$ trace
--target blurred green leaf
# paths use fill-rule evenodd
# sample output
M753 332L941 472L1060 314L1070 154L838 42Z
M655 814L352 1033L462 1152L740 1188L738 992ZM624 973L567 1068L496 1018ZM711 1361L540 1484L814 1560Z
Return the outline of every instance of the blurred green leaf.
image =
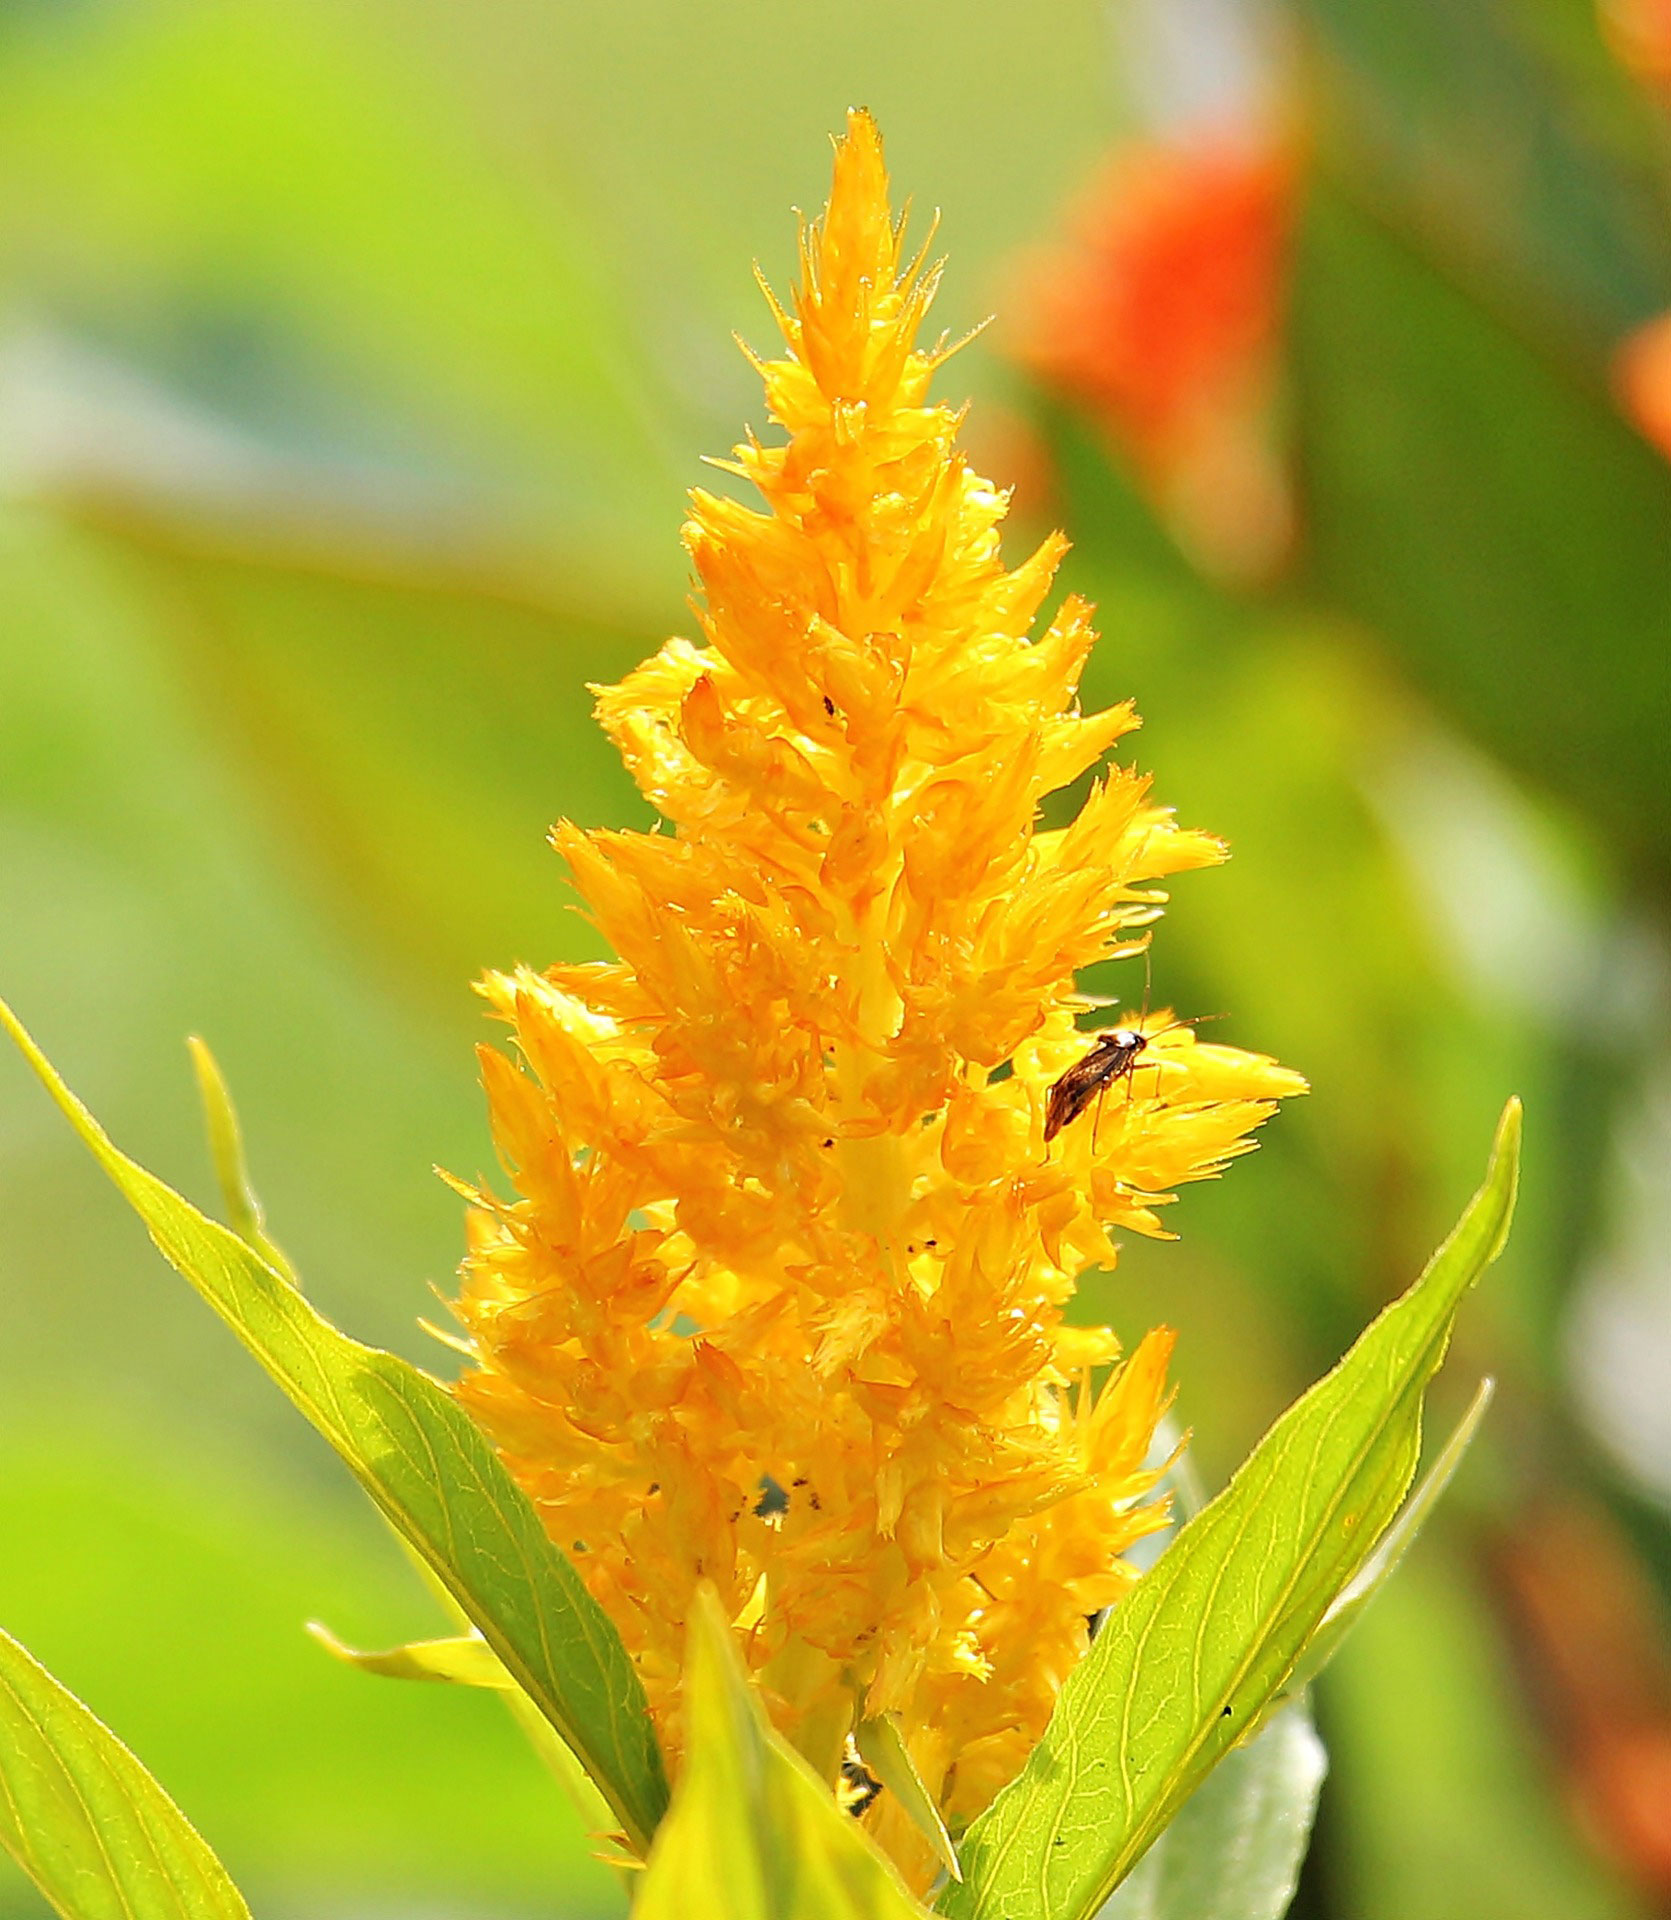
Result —
M65 1920L248 1920L248 1907L211 1851L149 1772L88 1709L56 1681L14 1638L0 1630L0 1840Z
M475 1425L438 1383L395 1356L360 1345L326 1323L297 1291L229 1230L208 1219L115 1148L2 1001L0 1020L91 1152L140 1215L158 1248L194 1285L337 1451L385 1516L424 1557L524 1689L589 1768L635 1847L645 1846L666 1804L662 1763L639 1681L615 1630L565 1557L549 1542L532 1508Z
M1492 1398L1495 1382L1484 1379L1470 1404L1416 1490L1377 1545L1373 1554L1329 1609L1295 1673L1289 1687L1294 1692L1311 1683L1334 1656L1347 1635L1400 1564L1450 1482L1472 1442Z
M1328 1761L1304 1706L1292 1702L1280 1709L1252 1740L1230 1752L1178 1814L1102 1910L1098 1920L1281 1920L1293 1899Z
M1599 364L1587 371L1527 342L1514 325L1462 291L1422 249L1422 237L1392 229L1325 182L1313 192L1301 235L1294 298L1294 354L1301 467L1306 476L1307 566L1312 588L1374 629L1444 709L1527 780L1581 808L1629 861L1671 883L1671 784L1664 775L1665 718L1671 697L1671 468L1616 415Z
M1484 1184L1417 1284L1378 1317L1339 1365L1284 1414L1220 1496L1186 1527L1113 1616L1065 1685L1050 1723L1024 1769L962 1838L965 1883L946 1889L941 1909L959 1920L1029 1920L1043 1908L1055 1920L1088 1920L1225 1753L1254 1725L1291 1676L1310 1638L1365 1561L1398 1507L1418 1461L1424 1389L1443 1359L1458 1304L1504 1243L1514 1204L1520 1133L1520 1105L1512 1101L1502 1116Z
M684 1920L722 1914L729 1920L906 1920L923 1913L857 1822L839 1809L829 1786L771 1730L732 1646L730 1629L710 1591L702 1589L690 1620L684 1692L684 1772L633 1902L634 1920Z
M1307 73L1316 110L1316 147L1328 172L1346 178L1360 201L1416 236L1435 263L1544 333L1600 351L1671 295L1671 233L1657 181L1653 115L1604 44L1596 9L1535 0L1453 0L1441 7L1411 8L1393 0L1295 0L1291 10L1306 32Z
M1331 1874L1339 1912L1360 1920L1657 1920L1662 1908L1650 1895L1629 1885L1583 1831L1561 1816L1561 1802L1551 1790L1549 1758L1527 1741L1526 1707L1483 1584L1474 1543L1437 1536L1412 1559L1352 1635L1324 1679L1325 1721L1336 1778L1354 1780L1357 1790L1331 1796Z

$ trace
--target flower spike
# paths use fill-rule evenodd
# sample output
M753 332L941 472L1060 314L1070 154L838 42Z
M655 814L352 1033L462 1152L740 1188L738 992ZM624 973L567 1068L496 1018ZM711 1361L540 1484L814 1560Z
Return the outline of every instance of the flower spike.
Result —
M781 444L744 440L726 470L753 483L764 509L699 488L683 534L699 583L700 641L677 639L598 698L598 716L666 830L553 835L614 961L488 976L482 992L514 1033L522 1064L483 1055L495 1137L519 1197L476 1206L458 1311L478 1356L457 1387L623 1634L671 1749L685 1624L700 1583L713 1586L776 1724L835 1786L856 1730L886 1719L954 1835L1021 1766L1096 1615L1136 1578L1122 1553L1166 1522L1149 1456L1172 1335L1154 1332L1123 1360L1113 1333L1064 1321L1079 1275L1115 1261L1114 1232L1160 1233L1156 1210L1183 1183L1216 1175L1300 1079L1264 1057L1201 1042L1163 1010L1144 1020L1143 1066L1088 1120L1043 1141L1049 1090L1087 1049L1077 971L1143 947L1168 875L1221 860L1219 841L1178 826L1134 770L1108 767L1071 825L1041 830L1040 800L1094 768L1137 722L1130 705L1085 716L1076 701L1091 611L1071 596L1032 638L1065 545L1058 535L1010 570L998 544L1008 499L957 448L959 414L928 396L945 345L918 343L939 276L892 218L877 127L857 112L837 146L829 206L802 234L797 284L773 309L783 356L756 360ZM936 1867L919 1827L883 1792L863 1817L920 1888Z

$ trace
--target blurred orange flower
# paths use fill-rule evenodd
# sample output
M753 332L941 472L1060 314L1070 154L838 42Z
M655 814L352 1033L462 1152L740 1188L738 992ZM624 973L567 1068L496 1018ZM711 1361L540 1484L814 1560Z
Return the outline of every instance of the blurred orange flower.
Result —
M1137 772L1113 767L1066 828L1040 831L1039 801L1091 769L1138 722L1129 705L1083 716L1074 692L1093 635L1086 606L1069 597L1036 641L1028 637L1066 544L1056 535L1011 571L998 550L1006 500L956 449L959 414L927 397L947 343L917 344L937 272L903 253L874 124L856 113L838 146L828 211L802 235L799 279L787 308L771 301L788 352L756 363L786 445L742 444L727 469L763 495L766 511L699 490L684 534L701 586L702 645L678 638L597 701L601 721L667 825L649 833L555 829L554 840L617 961L490 976L482 989L515 1034L523 1065L483 1050L495 1137L518 1198L475 1193L460 1312L478 1360L457 1386L625 1636L671 1748L686 1614L699 1580L716 1586L776 1721L832 1782L858 1724L888 1714L954 1826L975 1814L1020 1766L1087 1639L1087 1617L1119 1599L1135 1576L1120 1554L1164 1522L1149 1457L1172 1336L1153 1332L1125 1360L1111 1331L1064 1322L1078 1275L1116 1259L1111 1228L1154 1234L1173 1188L1217 1173L1300 1079L1264 1057L1205 1043L1156 1013L1136 1072L1044 1149L1047 1091L1086 1051L1075 969L1142 948L1166 875L1222 859L1219 842L1176 825ZM934 1863L887 1793L865 1817L920 1886Z
M1641 434L1671 461L1671 312L1654 319L1629 336L1616 351L1613 370L1615 388L1624 413Z
M1604 36L1620 64L1641 84L1649 89L1671 92L1671 0L1600 0L1598 12Z
M1089 411L1116 442L1179 537L1209 569L1241 577L1262 577L1278 567L1292 542L1293 508L1273 422L1295 184L1295 161L1286 143L1242 137L1133 145L1115 155L1081 201L1068 243L1030 257L1016 352L1043 381Z

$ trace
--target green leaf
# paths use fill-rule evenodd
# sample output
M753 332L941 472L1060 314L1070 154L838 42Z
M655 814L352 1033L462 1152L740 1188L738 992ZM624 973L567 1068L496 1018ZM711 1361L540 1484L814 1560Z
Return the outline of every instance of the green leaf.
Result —
M380 1651L363 1651L347 1646L319 1621L308 1622L308 1633L335 1658L368 1674L392 1678L468 1686L500 1691L515 1689L516 1683L487 1642L477 1633L413 1642Z
M197 1078L213 1162L231 1229L291 1284L299 1284L293 1265L266 1233L264 1213L249 1177L239 1122L224 1077L206 1042L194 1034L187 1041Z
M934 1799L924 1783L908 1751L895 1716L886 1714L862 1721L853 1735L860 1757L878 1782L898 1799L904 1811L927 1840L952 1880L962 1880L963 1874L953 1843Z
M1304 1706L1293 1701L1279 1709L1256 1737L1231 1752L1183 1808L1103 1909L1099 1920L1281 1920L1293 1899L1328 1761Z
M693 1920L694 1916L723 1915L730 1920L921 1920L923 1912L854 1818L839 1809L829 1786L769 1726L732 1645L731 1632L710 1590L700 1590L689 1628L684 1697L686 1758L678 1790L656 1840L633 1907L634 1920Z
M559 1550L477 1426L439 1383L398 1357L360 1344L325 1322L294 1286L233 1232L210 1220L116 1148L50 1065L8 1007L0 1001L0 1020L91 1152L140 1216L159 1250L197 1289L340 1455L383 1514L433 1570L515 1679L594 1778L634 1849L642 1854L667 1802L662 1762L640 1683L612 1624Z
M1422 1394L1443 1357L1459 1302L1504 1243L1514 1204L1521 1109L1512 1101L1503 1113L1484 1185L1419 1281L1378 1317L1337 1367L1282 1416L1221 1495L1188 1525L1113 1615L1064 1687L1051 1721L1023 1771L962 1837L960 1848L966 1879L943 1893L941 1910L961 1920L1089 1920L1212 1769L1251 1729L1290 1680L1307 1646L1398 1510L1419 1456Z
M13 1638L0 1630L0 1841L65 1920L249 1920L247 1906L219 1862L163 1789L127 1748Z

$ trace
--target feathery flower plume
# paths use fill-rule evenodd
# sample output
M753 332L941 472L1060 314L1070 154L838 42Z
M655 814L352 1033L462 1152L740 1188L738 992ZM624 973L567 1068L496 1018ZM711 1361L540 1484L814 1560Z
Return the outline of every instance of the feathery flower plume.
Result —
M523 1063L482 1051L496 1141L519 1198L474 1193L460 1313L478 1360L457 1387L627 1640L671 1752L686 1614L698 1581L713 1583L777 1723L833 1784L856 1725L889 1714L955 1831L1018 1770L1087 1640L1087 1617L1119 1600L1135 1576L1121 1553L1164 1522L1149 1456L1172 1335L1157 1330L1123 1359L1113 1333L1063 1321L1078 1275L1115 1262L1115 1229L1154 1235L1176 1187L1218 1173L1299 1077L1153 1014L1134 1070L1045 1145L1047 1092L1088 1050L1075 970L1142 948L1167 875L1220 861L1223 848L1152 802L1147 777L1114 765L1066 828L1040 831L1039 802L1093 767L1138 723L1130 704L1084 716L1074 693L1094 633L1077 598L1028 638L1066 544L1056 535L1011 571L998 550L1007 496L968 468L956 445L960 415L927 395L950 346L917 342L938 278L891 219L879 133L857 112L837 146L828 210L801 236L799 281L786 308L768 294L787 352L755 363L784 445L748 438L725 468L758 490L766 511L697 490L684 536L700 583L701 645L679 638L598 699L599 718L666 826L649 834L556 828L553 840L616 961L489 976L482 991L513 1030ZM885 1792L865 1817L919 1886L934 1870L925 1846Z

